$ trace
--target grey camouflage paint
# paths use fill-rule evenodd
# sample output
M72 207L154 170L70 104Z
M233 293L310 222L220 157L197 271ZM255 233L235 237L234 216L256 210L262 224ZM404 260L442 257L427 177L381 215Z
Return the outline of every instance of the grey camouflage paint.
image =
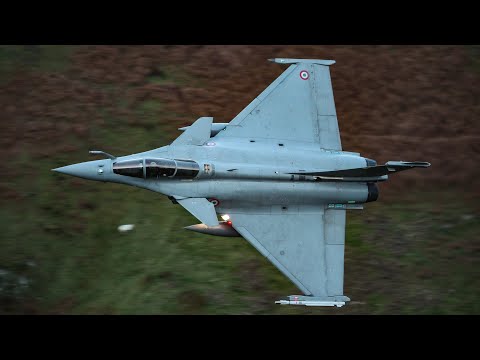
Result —
M345 231L346 208L361 208L369 199L369 183L388 180L388 173L416 167L426 167L431 164L418 162L390 162L382 166L371 168L373 162L357 153L342 151L329 68L335 62L330 60L271 59L275 63L291 65L229 123L213 123L212 117L202 117L190 126L179 129L184 132L170 145L141 153L118 157L100 152L93 152L108 158L53 169L59 172L92 180L120 183L150 190L167 196L190 212L203 223L186 229L215 235L242 236L297 286L306 296L292 295L276 303L313 306L342 306L350 299L343 294ZM111 165L134 159L145 162L146 158L193 160L198 164L200 171L194 178L179 179L174 176L155 179L139 178L115 174ZM219 222L217 215L229 215L230 221Z

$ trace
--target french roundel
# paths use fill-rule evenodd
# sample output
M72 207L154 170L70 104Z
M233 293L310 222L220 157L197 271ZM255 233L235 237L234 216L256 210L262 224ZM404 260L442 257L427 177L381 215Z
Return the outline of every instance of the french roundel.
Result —
M215 207L219 205L220 203L221 202L217 199L215 198L211 198L207 200L212 203Z
M300 72L300 78L303 80L308 80L309 78L309 73L306 71L304 70Z

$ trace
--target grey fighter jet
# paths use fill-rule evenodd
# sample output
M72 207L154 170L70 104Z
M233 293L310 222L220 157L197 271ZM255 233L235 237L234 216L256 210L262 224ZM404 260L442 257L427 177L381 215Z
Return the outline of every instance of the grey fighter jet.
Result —
M190 126L179 129L184 132L169 145L141 153L117 157L102 151L91 151L92 154L103 155L105 159L90 161L58 168L53 171L92 180L125 184L147 189L167 196L173 203L181 205L201 222L185 229L213 235L243 237L297 286L304 295L291 295L275 303L314 306L342 306L350 300L343 292L345 232L346 209L363 209L363 204L377 200L379 192L376 183L387 180L389 175L407 169L431 166L426 162L389 161L382 166L358 153L342 151L329 68L336 61L276 58L269 61L290 66L229 123L213 123L213 117L201 117Z

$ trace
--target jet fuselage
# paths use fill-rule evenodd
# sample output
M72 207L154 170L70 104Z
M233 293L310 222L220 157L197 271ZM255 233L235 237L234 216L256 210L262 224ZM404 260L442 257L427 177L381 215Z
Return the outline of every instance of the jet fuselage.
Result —
M282 205L333 203L365 203L368 197L368 187L366 182L335 182L315 181L313 177L290 174L304 171L358 168L367 166L367 160L356 153L321 149L317 144L270 141L266 139L224 139L217 141L213 138L202 146L189 145L167 146L150 151L111 159L98 160L67 166L55 170L61 172L93 180L120 183L140 187L169 196L215 199L219 202L218 206L227 205L233 201L237 203L268 203ZM174 176L162 176L154 178L126 176L114 173L112 165L137 160L142 167L146 159L165 159L190 160L198 164L199 171L194 178L178 178Z

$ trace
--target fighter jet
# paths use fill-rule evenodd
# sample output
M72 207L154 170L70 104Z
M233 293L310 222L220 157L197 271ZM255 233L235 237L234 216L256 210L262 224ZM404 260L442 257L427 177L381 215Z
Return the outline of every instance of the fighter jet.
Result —
M281 304L313 306L344 306L350 299L343 294L346 210L363 209L365 203L376 201L379 195L377 182L387 180L390 174L413 168L431 166L428 162L389 161L382 166L358 153L342 150L329 68L336 61L326 60L274 58L269 61L290 66L229 123L213 123L213 117L201 117L190 126L178 130L184 131L169 145L141 153L117 157L102 151L89 151L106 158L52 169L57 172L92 180L125 184L154 191L166 196L175 204L180 204L201 222L185 229L212 235L243 237L296 285L303 295L291 295L275 302Z

